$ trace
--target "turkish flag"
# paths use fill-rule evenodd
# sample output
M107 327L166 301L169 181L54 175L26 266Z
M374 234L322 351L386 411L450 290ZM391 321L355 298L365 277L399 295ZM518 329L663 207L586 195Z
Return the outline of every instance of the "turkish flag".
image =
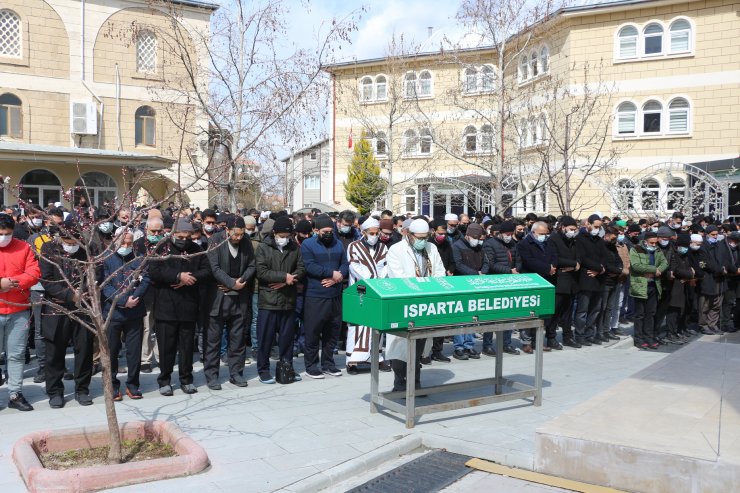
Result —
M351 127L348 139L348 148L350 148L350 150L353 146L352 133L352 129Z

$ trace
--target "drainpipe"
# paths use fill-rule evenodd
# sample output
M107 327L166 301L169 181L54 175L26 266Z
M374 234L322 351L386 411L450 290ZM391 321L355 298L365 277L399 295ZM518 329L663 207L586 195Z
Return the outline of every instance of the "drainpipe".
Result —
M119 67L118 63L115 64L116 86L116 121L117 127L118 147L118 151L122 151L122 141L120 120L121 108L121 91L120 76Z
M98 119L97 132L98 139L97 148L100 149L101 141L101 137L102 123L104 115L104 104L100 97L95 94L85 81L85 73L86 69L85 64L85 14L86 0L81 0L81 12L80 16L81 20L81 31L80 40L81 46L80 50L81 58L81 83L85 88L97 101L100 105L100 118Z
M336 189L336 78L335 74L332 74L332 145L332 185L332 206L336 205L336 199L335 195Z

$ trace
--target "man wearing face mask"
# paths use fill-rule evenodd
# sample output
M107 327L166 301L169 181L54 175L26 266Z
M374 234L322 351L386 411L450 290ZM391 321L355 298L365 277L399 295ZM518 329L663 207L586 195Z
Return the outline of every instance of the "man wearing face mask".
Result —
M333 356L333 350L336 345L341 325L341 305L342 283L349 273L349 267L345 250L334 234L334 223L327 215L321 214L314 221L319 234L304 241L300 248L307 275L304 304L312 309L304 311L305 348L304 357L307 376L316 379L323 379L324 375L341 376L341 371L337 369ZM321 344L321 354L319 363L319 348Z
M484 241L483 246L483 251L486 256L489 266L488 274L514 274L518 273L516 267L518 264L518 256L514 237L515 229L514 223L510 221L506 221L497 226L492 226L494 229L494 235ZM493 333L489 332L483 334L483 346L482 350L483 354L493 357L497 355L493 347ZM504 352L509 354L516 355L520 354L519 350L513 347L511 341L512 331L508 330L503 332L504 344Z
M400 240L400 236L398 239L394 239L394 235L395 231L393 225L393 219L381 219L379 223L380 225L379 242L385 244L389 248L398 241Z
M41 280L45 290L45 298L57 306L52 306L45 304L42 309L42 332L46 345L46 392L49 397L49 403L51 408L61 408L65 405L63 377L65 372L65 359L68 342L72 339L74 346L74 364L75 398L81 406L92 405L92 400L89 395L89 386L92 375L93 357L93 334L74 320L66 315L65 311L74 311L86 290L86 281L83 263L87 261L87 252L81 245L83 238L79 225L70 215L59 228L59 234L53 242L46 243L42 246L40 258Z
M217 225L217 216L216 212L212 209L205 209L202 213L202 233L207 242L210 242L211 238L219 232L219 229Z
M547 345L554 349L562 349L562 345L557 341L556 336L557 326L562 327L562 333L563 345L574 348L583 347L575 341L572 328L572 320L573 304L575 296L578 291L578 279L580 267L577 257L576 243L575 239L578 233L577 221L569 216L562 216L559 221L559 230L550 236L549 241L556 250L557 258L557 270L555 302L554 313L546 329Z
M447 239L447 222L442 218L433 220L430 226L430 230L432 233L430 240L437 249L444 266L447 276L455 275L455 267L452 250L452 245ZM443 354L444 343L445 337L433 337L432 352L429 359L440 362L449 362L452 360ZM422 363L427 365L432 361L427 362L427 358L423 358Z
M155 289L152 287L146 291L142 301L146 310L147 314L144 318L144 328L142 336L141 364L140 371L144 373L151 373L153 365L159 360L159 354L155 334L155 322L153 309L155 298ZM151 210L146 223L146 228L144 236L134 241L134 250L137 256L152 256L159 255L164 243L164 224L162 219L157 214L153 214Z
M458 230L459 220L458 215L451 213L450 214L446 214L444 218L447 224L446 232L447 234L447 241L453 244L459 239L463 237L462 233Z
M432 277L443 277L447 274L436 247L428 239L430 230L428 222L418 217L411 222L405 239L391 247L386 258L388 266L388 277L393 278ZM405 338L387 334L386 358L391 360L391 364L394 374L394 380L393 391L406 391L406 383L408 342ZM431 350L431 340L419 339L416 343L416 361L409 363L415 365L415 387L420 389L421 360L422 356Z
M602 342L607 342L621 339L616 335L611 333L611 321L613 312L618 309L617 303L618 301L618 280L623 271L623 265L622 260L617 249L617 237L619 232L614 226L606 226L604 229L604 239L607 253L604 266L606 270L604 277L603 289L600 302L599 315L596 322L596 333L595 338L600 338Z
M30 312L29 306L30 298L30 288L36 284L40 276L39 266L33 251L24 241L13 238L15 222L11 216L3 213L0 218L0 343L7 355L8 388L9 394L9 407L21 411L30 411L34 408L27 402L22 393L22 385L26 346L29 334Z
M219 375L222 334L226 326L228 342L227 357L229 373L229 382L238 387L247 387L247 382L243 375L246 358L246 330L252 318L252 301L253 279L255 275L255 257L251 241L244 233L245 223L243 218L231 215L227 220L226 240L210 248L207 255L214 281L207 284L207 301L204 306L210 311L204 341L204 371L208 388L212 390L221 390Z
M452 250L456 275L486 275L489 271L489 264L483 249L484 230L480 224L471 224L466 230L465 236L453 243ZM474 337L472 333L453 336L454 350L453 357L458 360L479 359L481 355L474 349L475 341Z
M673 280L670 270L666 270L663 274L662 281L663 290L656 311L655 322L654 326L657 334L661 334L662 328L670 302L670 295L673 285ZM673 224L672 219L665 225L658 228L658 246L670 267L672 258L675 254L675 240L679 232L672 228ZM659 335L657 336L658 343L665 344L672 341L665 340Z
M513 220L515 225L515 229L513 239L517 242L522 241L525 237L527 233L527 229L526 229L524 224L519 220Z
M596 322L600 311L604 280L605 268L607 253L606 245L599 235L602 224L600 216L593 213L588 219L585 230L576 237L576 244L578 259L580 265L579 276L579 290L576 303L575 325L576 339L578 343L585 346L599 345L603 342L600 337L597 338Z
M349 284L351 285L360 280L382 278L387 277L387 266L386 262L387 248L385 244L379 242L380 222L372 217L364 221L361 226L363 238L351 243L346 251L349 263ZM352 374L357 374L359 364L367 368L370 361L370 355L371 327L348 325L346 348L347 362L347 373ZM381 359L382 365L390 372L390 367Z
M705 334L721 334L720 318L723 297L727 289L727 278L728 268L732 270L732 264L727 246L719 242L719 228L714 225L708 225L705 229L705 241L702 247L706 254L707 264L707 271L703 277L701 282L699 302L699 324L701 332Z
M362 235L360 233L354 226L356 218L355 213L349 210L345 210L340 213L336 225L336 235L342 244L346 252L349 244L360 239Z
M43 228L44 224L43 215L42 211L30 205L26 210L26 222L17 222L13 230L13 238L23 241L27 241L31 236L39 232Z
M471 223L470 217L466 214L462 214L459 216L459 220L458 229L463 236L467 233L467 229L468 227Z
M660 345L657 340L657 335L655 325L655 314L662 289L661 275L668 269L668 264L658 245L658 239L656 233L647 230L640 245L630 251L630 293L635 300L634 335L634 345L639 348L657 350Z
M555 249L548 239L549 235L549 227L546 222L538 221L532 224L530 233L516 246L520 264L517 269L520 273L536 273L552 284L556 284L557 262L557 254ZM533 353L535 347L534 334L534 329L525 329L520 331L520 338L524 352L529 354ZM545 345L545 341L540 341L543 346L543 351L550 351L551 347ZM544 321L546 328L549 324L549 318Z
M252 318L250 327L251 353L253 358L257 357L259 344L258 343L257 330L258 304L259 282L256 275L255 278L252 299ZM249 237L256 257L257 249L261 242L259 236L257 221L259 217L259 212L255 209L251 209L248 215L244 216L245 230L245 235ZM245 362L247 364L251 363L248 356Z
M691 241L690 235L681 233L677 236L675 251L671 258L668 268L672 282L665 295L669 298L665 319L667 328L666 340L673 344L683 344L688 342L686 320L691 307L690 303L689 292L694 289L695 272L693 268L689 254Z
M737 311L736 300L740 291L740 279L738 276L740 272L740 254L738 245L740 242L740 232L735 230L736 227L734 223L730 223L724 226L729 231L724 242L726 246L728 255L727 276L727 289L723 298L720 326L723 332L736 332L733 315ZM735 317L736 322L739 317Z
M115 232L115 251L109 254L103 262L102 275L98 281L103 299L103 318L113 311L108 328L108 341L111 358L111 372L115 401L121 401L123 397L118 376L118 355L121 349L122 338L125 340L127 368L126 395L133 400L142 398L139 381L143 331L146 308L143 300L149 286L149 279L146 271L142 269L142 258L135 253L133 235L129 230L122 228Z
M149 264L150 279L155 283L155 296L154 315L156 322L156 333L160 359L160 374L157 379L161 396L173 396L171 379L176 357L179 352L178 367L179 379L182 391L187 394L197 393L197 389L193 384L193 356L195 325L199 309L206 310L208 307L202 305L199 287L211 281L212 275L208 259L201 249L190 240L193 229L191 222L184 218L178 218L172 234L162 248L162 255L167 255L167 259L154 261Z

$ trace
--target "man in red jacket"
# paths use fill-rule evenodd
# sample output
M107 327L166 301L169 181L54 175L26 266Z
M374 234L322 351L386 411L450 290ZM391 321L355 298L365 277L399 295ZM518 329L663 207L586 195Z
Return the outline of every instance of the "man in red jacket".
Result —
M22 385L26 346L29 332L30 310L30 288L38 282L40 275L39 265L30 247L26 242L12 238L16 221L9 215L0 213L0 352L7 351L9 402L8 407L24 411L34 410L22 395Z

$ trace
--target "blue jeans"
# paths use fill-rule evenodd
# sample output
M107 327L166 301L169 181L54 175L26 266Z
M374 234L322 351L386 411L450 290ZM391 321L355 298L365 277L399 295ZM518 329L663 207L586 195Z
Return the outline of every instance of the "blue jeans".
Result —
M14 393L21 392L22 388L23 374L25 362L25 353L30 327L30 310L25 310L6 315L0 315L0 353L4 351L7 353L8 383L8 388L9 392Z
M258 292L257 288L253 294L252 301L252 317L250 331L251 341L252 345L251 346L253 350L257 349L259 348L257 330L258 304Z
M488 348L493 349L493 332L488 332L483 334L483 347L484 349ZM512 330L507 330L503 331L503 335L504 347L512 346Z
M462 335L457 335L453 336L453 341L455 351L456 350L473 349L475 342L473 334L464 334Z

